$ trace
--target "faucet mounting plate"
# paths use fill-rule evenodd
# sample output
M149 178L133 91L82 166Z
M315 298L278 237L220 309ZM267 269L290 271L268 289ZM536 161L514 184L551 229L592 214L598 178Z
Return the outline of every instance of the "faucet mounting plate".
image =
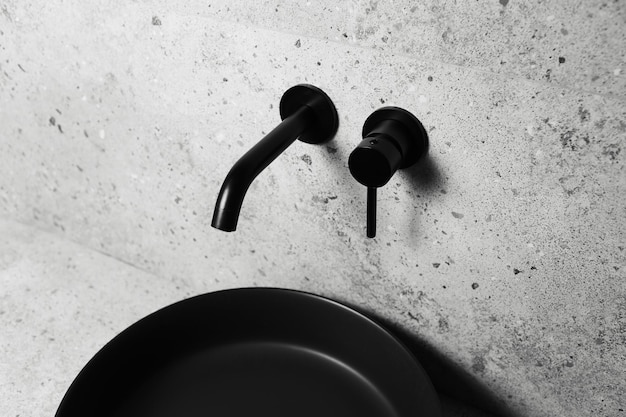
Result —
M280 115L283 120L290 116L304 106L311 108L314 113L315 120L311 123L309 128L298 137L299 140L311 144L318 144L328 141L334 137L338 128L338 115L335 106L327 94L317 87L307 84L299 84L288 89L283 95L280 102Z

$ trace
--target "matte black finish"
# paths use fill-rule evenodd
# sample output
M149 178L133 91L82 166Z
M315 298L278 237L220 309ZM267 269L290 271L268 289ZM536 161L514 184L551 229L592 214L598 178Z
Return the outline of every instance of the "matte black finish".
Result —
M330 140L336 133L338 126L338 116L334 105L328 96L320 89L312 85L303 84L292 87L284 93L280 103L280 114L283 121L237 161L226 176L219 193L212 220L212 226L223 231L235 231L244 197L251 183L270 163L297 139L310 143L316 144Z
M412 113L397 107L384 107L371 114L365 122L362 133L363 139L349 157L349 169L354 178L360 183L368 187L367 232L367 237L375 237L375 228L376 198L371 189L375 187L382 187L389 181L397 170L411 166L427 153L429 145L427 133L419 120Z
M416 417L441 417L441 411L437 396L426 374L408 350L381 326L354 310L331 300L310 294L283 289L247 288L204 294L169 306L150 315L123 331L94 356L73 382L57 410L56 417L129 417L133 416L226 417L258 416L263 417Z
M326 142L333 138L337 131L339 121L336 109L330 98L320 89L314 86L305 84L301 84L293 87L286 91L282 97L279 107L281 118L284 120L290 117L303 107L307 107L313 110L314 117L312 121L308 123L302 133L299 135L298 140L312 144L318 144Z
M402 161L399 168L403 169L411 166L427 153L429 146L428 136L425 129L419 119L411 113L404 109L398 107L388 106L379 109L372 113L366 120L363 127L362 134L363 138L370 136L381 134L388 136L399 144L402 152ZM389 121L394 121L399 123L401 127L396 125L398 131L392 128L388 129L389 124L384 123ZM401 129L406 129L403 133Z
M377 187L367 187L367 212L366 233L368 238L374 238L376 235L376 219Z

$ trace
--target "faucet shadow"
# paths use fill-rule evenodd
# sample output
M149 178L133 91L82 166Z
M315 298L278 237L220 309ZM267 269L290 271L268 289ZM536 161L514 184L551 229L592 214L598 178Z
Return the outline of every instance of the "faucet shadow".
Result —
M407 184L413 191L408 197L415 199L416 206L416 210L412 212L404 227L406 228L415 239L413 243L419 245L422 240L419 238L423 233L423 229L421 225L425 217L421 209L417 209L417 207L422 206L424 202L433 199L440 198L441 195L446 193L445 187L446 187L447 178L433 157L428 153L412 166L398 171L398 175L405 180ZM426 205L423 209L426 210Z
M428 375L435 389L444 403L447 396L455 402L481 411L484 417L523 417L516 413L500 398L493 393L481 382L465 370L412 334L398 325L369 312L363 313L387 329L408 348L417 359Z
M420 191L427 195L439 194L445 187L447 179L444 175L441 169L430 154L430 152L422 157L417 163L410 167L399 171L401 175L407 178L414 190Z

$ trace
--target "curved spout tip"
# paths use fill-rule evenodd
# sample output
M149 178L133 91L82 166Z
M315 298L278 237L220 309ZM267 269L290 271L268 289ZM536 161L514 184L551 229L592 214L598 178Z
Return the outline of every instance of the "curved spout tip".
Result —
M234 211L228 210L224 210L216 208L214 212L212 221L211 226L222 231L231 232L236 230L237 222L239 213Z

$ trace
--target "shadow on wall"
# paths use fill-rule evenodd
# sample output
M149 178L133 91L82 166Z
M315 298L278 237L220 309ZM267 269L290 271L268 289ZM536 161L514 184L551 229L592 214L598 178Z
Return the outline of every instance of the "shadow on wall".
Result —
M424 213L427 209L425 202L439 198L443 192L445 194L446 179L441 169L430 154L427 154L411 167L399 171L399 173L413 191L412 196L414 200L415 211L411 213L406 225L397 224L397 227L404 227L410 231L411 236L415 239L414 243L418 246L424 241L422 239L424 232L422 225ZM423 206L423 209L418 208Z
M415 164L410 167L400 171L404 173L413 189L426 195L433 195L441 193L441 189L445 189L446 179L442 172L441 168L437 164L429 152Z
M413 353L429 376L442 402L444 415L458 415L452 412L456 408L462 408L471 407L481 411L480 413L466 413L470 410L464 410L463 415L473 415L487 417L522 417L512 410L502 399L498 397L472 375L440 353L435 351L418 338L397 325L369 313L365 313L389 330ZM453 407L447 407L446 397L452 399ZM451 408L450 414L445 412Z

